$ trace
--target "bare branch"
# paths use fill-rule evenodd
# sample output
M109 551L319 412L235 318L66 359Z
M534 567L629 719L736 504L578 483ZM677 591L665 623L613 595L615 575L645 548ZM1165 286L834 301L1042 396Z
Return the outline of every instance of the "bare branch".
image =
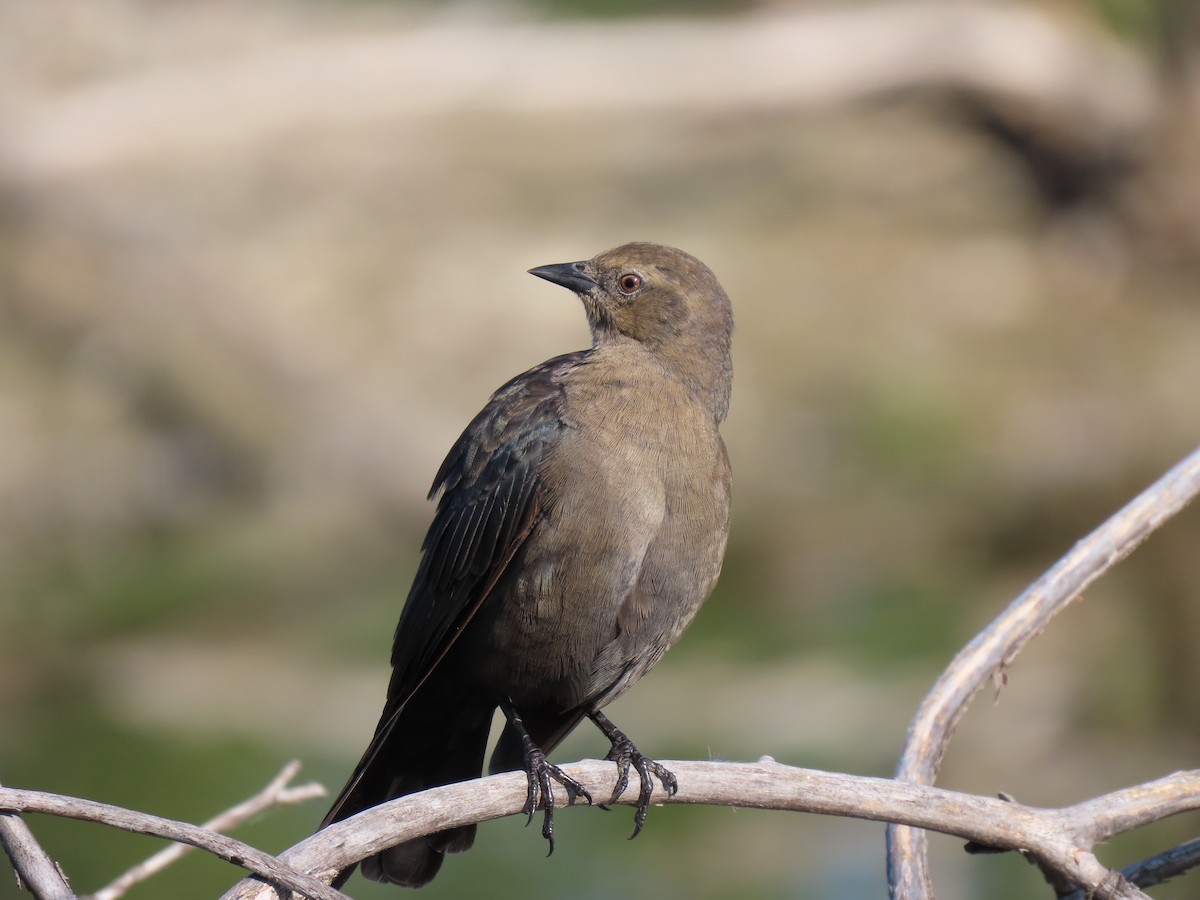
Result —
M204 823L201 827L210 831L224 833L232 830L258 813L274 805L288 805L326 796L326 788L316 783L290 787L291 781L301 769L301 763L295 760L288 763L274 779L257 794ZM126 872L103 888L90 895L91 900L116 900L135 885L152 877L195 848L188 844L174 843Z
M1044 629L1051 619L1089 586L1200 493L1200 449L1196 450L1077 545L1027 590L955 657L923 702L909 729L907 741L895 777L928 785L934 781L952 734L976 691L993 678L1002 675L1024 646ZM926 865L927 843L924 836L905 827L896 826L888 828L888 865L891 896L897 900L934 897Z
M1116 876L1076 841L1089 824L1083 819L1104 808L1111 819L1119 816L1121 807L1142 813L1146 796L1157 795L1168 799L1164 815L1200 807L1200 771L1178 773L1160 781L1059 810L1044 810L1009 802L896 781L794 768L765 758L757 763L674 761L663 763L679 777L679 791L673 798L659 798L660 802L702 804L798 811L901 823L960 836L980 844L1007 849L1021 849L1070 882L1097 889ZM519 813L526 797L526 779L522 773L510 773L429 790L382 804L316 834L280 855L281 862L324 879L376 852L418 835ZM607 761L585 761L562 767L597 797L609 796L615 784L615 768ZM272 897L271 887L245 880L225 894L223 900L246 900ZM1128 885L1107 896L1124 899L1144 896ZM637 785L630 785L619 802L636 803ZM566 805L561 794L555 802Z
M22 887L29 891L36 900L78 900L57 866L34 837L27 824L16 815L0 813L0 842L13 864L15 873Z
M1082 846L1089 849L1115 836L1182 812L1197 808L1200 798L1200 784L1192 773L1182 771L1153 782L1124 789L1074 806L1063 811L1073 821L1083 826L1074 839Z
M1121 873L1128 881L1141 887L1149 887L1163 883L1187 871L1200 865L1200 839L1194 839L1148 859L1140 861L1124 868ZM1082 890L1064 896L1059 900L1086 900L1086 896Z
M35 812L100 823L128 831L156 836L192 845L249 870L262 879L316 900L349 900L343 894L323 883L289 868L278 859L230 837L193 825L89 800L42 792L0 787L0 811Z

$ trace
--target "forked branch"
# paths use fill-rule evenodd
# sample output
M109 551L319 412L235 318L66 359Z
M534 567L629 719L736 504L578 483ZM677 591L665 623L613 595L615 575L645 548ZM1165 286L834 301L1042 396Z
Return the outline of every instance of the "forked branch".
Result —
M795 768L765 758L757 763L673 761L663 763L678 776L679 792L664 802L785 810L895 822L956 835L980 845L1027 852L1043 865L1074 883L1093 889L1115 876L1090 853L1091 842L1126 825L1132 827L1187 810L1200 809L1200 771L1181 772L1144 785L1057 810L1040 809L1009 802L890 780ZM331 878L333 873L385 848L422 834L519 813L525 800L526 780L522 773L511 773L429 790L382 804L314 835L282 854L279 861L316 877ZM604 761L586 761L561 767L596 796L607 796L615 786L615 766ZM223 900L267 900L273 896L271 887L245 880L225 895ZM636 803L638 785L628 786L620 802ZM1126 899L1143 896L1134 889L1110 895ZM1108 824L1098 829L1093 824L1097 817Z
M907 742L895 775L900 780L932 785L956 726L979 688L992 681L1002 683L1006 669L1028 642L1041 633L1053 617L1200 493L1200 447L1084 539L1030 587L956 656L923 702L909 729ZM930 900L934 895L927 865L927 841L924 835L907 827L895 826L888 828L888 862L890 891L894 900Z

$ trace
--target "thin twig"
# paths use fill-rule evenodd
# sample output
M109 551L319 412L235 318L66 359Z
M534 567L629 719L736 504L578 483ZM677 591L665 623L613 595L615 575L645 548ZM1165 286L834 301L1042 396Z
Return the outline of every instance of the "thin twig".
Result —
M911 725L895 777L916 783L932 784L955 729L976 691L1009 666L1021 649L1044 629L1051 619L1095 581L1200 493L1200 449L1196 450L1077 545L1026 591L955 657L923 702ZM927 866L927 842L925 836L904 826L891 826L888 830L888 875L892 900L930 900L934 896Z
M326 796L326 789L316 782L290 787L290 781L300 772L301 763L295 760L288 763L272 781L257 794L204 823L201 827L210 831L224 833L231 831L258 813L274 805L288 805ZM91 900L116 900L125 894L130 888L163 870L187 853L196 848L191 845L174 843L129 870L90 896Z
M19 816L11 814L0 814L0 844L12 862L15 873L21 887L30 892L36 900L78 900L59 868L37 841L28 826Z
M156 836L198 847L248 870L269 883L277 884L315 900L349 900L342 893L311 877L293 870L276 858L235 839L188 823L180 822L94 801L43 792L0 787L0 811L35 812L100 823L128 831Z
M1023 849L1071 882L1095 889L1113 874L1075 841L1086 826L1082 819L1107 802L1114 811L1128 804L1140 809L1145 792L1172 796L1166 815L1180 811L1179 807L1200 808L1200 771L1179 773L1145 786L1140 794L1127 789L1075 807L1051 810L897 781L795 768L765 758L757 763L673 761L663 763L679 777L679 792L670 799L656 794L660 802L716 805L798 811L901 823L960 836L981 844L1008 849ZM526 796L526 777L520 773L509 773L434 789L385 803L328 828L284 852L279 860L322 879L386 848L413 837L521 812ZM610 795L616 780L615 767L607 761L585 761L562 767L597 797ZM225 894L223 900L265 900L273 895L269 887L246 879ZM628 786L619 803L636 803L638 784ZM1109 895L1124 900L1145 896L1133 888ZM567 803L561 794L555 797L559 806ZM1188 796L1181 805L1174 795Z

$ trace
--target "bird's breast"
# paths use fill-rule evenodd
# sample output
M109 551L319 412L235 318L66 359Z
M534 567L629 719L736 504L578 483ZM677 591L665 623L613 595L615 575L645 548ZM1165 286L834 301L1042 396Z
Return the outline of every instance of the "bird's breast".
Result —
M569 427L541 465L542 498L539 520L499 588L501 603L489 603L488 632L490 676L507 685L520 685L538 698L572 705L615 688L618 693L650 667L679 636L715 583L723 554L729 518L729 466L714 422L679 392L638 390L627 378L616 384L592 385L573 394L563 417Z

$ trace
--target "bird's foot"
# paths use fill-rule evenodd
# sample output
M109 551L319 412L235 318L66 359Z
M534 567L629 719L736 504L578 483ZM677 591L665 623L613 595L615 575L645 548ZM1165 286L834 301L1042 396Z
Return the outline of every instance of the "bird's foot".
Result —
M672 796L679 790L676 776L662 765L640 752L628 737L599 710L589 713L590 717L611 741L612 746L605 758L617 764L618 776L614 791L608 803L615 803L628 787L630 767L637 771L640 781L638 800L635 809L635 827L629 839L635 838L641 831L646 819L652 796L654 778L658 779L668 796Z
M542 835L549 843L548 855L553 854L554 846L553 816L555 803L553 783L558 782L566 791L568 805L573 805L578 797L583 797L590 805L593 801L589 792L580 782L546 759L544 752L528 740L525 745L524 767L528 778L527 798L523 810L527 816L527 825L531 823L535 812L540 805L544 811Z
M549 762L545 754L533 741L521 718L509 701L501 706L507 718L521 736L523 752L523 767L528 779L526 802L522 810L527 816L527 825L531 823L535 812L540 805L544 811L542 834L549 844L548 857L554 850L553 816L555 805L553 782L557 782L566 790L568 805L573 805L578 797L584 797L590 806L593 802L589 791L577 780L566 773L559 767Z

